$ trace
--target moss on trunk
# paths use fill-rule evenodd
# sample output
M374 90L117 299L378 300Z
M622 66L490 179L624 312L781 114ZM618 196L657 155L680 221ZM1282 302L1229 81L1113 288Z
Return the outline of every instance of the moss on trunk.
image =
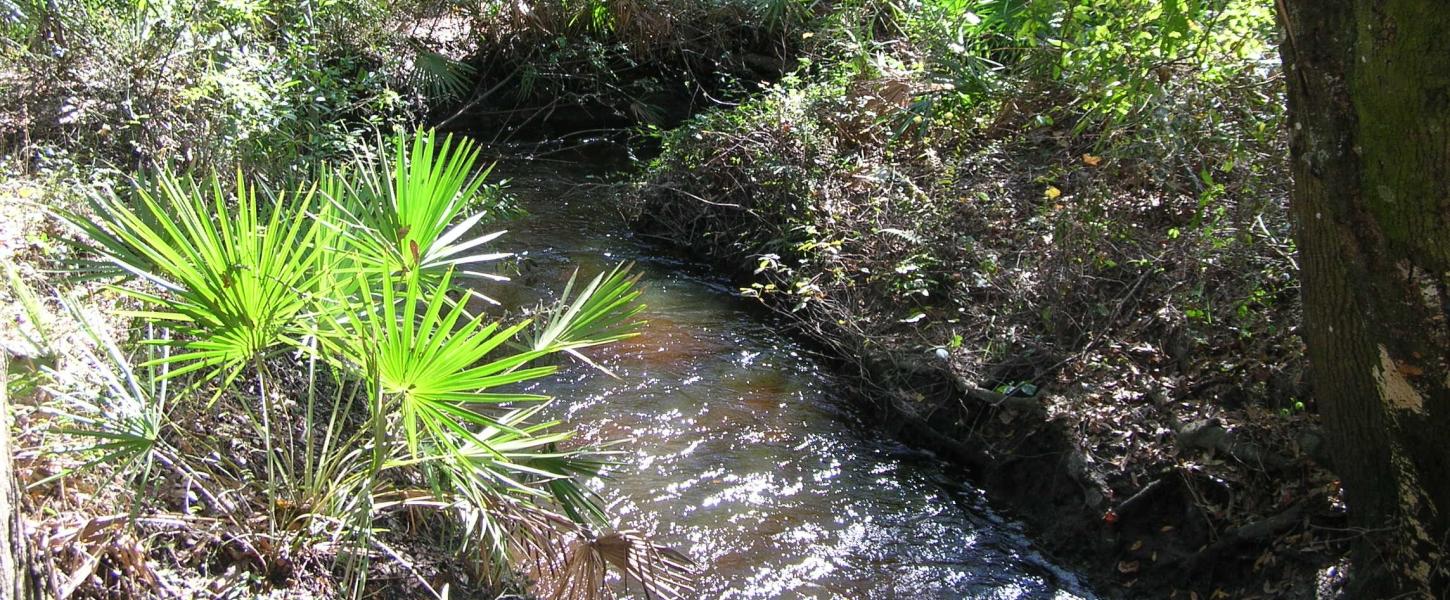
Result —
M1357 542L1352 590L1355 597L1438 596L1450 585L1444 554L1450 498L1450 449L1438 434L1450 426L1450 340L1447 334L1447 285L1450 281L1450 44L1450 15L1437 2L1360 0L1356 2L1287 2L1284 59L1291 72L1289 95L1295 187L1292 199L1303 269L1305 328L1316 394L1325 418L1353 522L1365 533Z

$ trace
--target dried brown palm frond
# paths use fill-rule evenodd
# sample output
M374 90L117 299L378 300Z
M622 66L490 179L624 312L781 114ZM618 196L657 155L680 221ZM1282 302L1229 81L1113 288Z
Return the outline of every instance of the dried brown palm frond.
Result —
M578 535L568 544L556 569L551 573L552 577L543 578L539 582L545 585L542 591L547 592L543 597L553 600L596 600L602 598L608 590L605 584L605 576L607 565L599 554L591 549L589 539L583 535Z
M609 591L605 584L606 570L611 566L621 572L626 589L634 582L638 583L646 598L656 598L660 600L675 600L687 597L693 592L697 566L692 560L677 551L654 543L636 531L618 531L597 536L581 531L570 543L548 578L541 581L546 584L544 596L552 600L596 600L604 597Z
M506 529L509 534L506 538L511 561L517 572L526 573L536 581L553 580L552 575L560 570L559 564L567 553L569 541L579 526L564 516L534 505L528 505L511 498L502 498L489 508L493 516L492 526ZM488 531L483 526L480 531Z
M632 578L640 583L645 592L646 598L659 598L663 600L682 598L694 591L693 583L697 566L692 560L673 549L655 544L638 531L616 531L594 539L590 545L605 561L624 572L626 587Z

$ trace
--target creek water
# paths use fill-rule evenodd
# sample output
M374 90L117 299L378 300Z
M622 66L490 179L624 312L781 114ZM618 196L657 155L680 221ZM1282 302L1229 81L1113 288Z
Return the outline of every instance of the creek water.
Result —
M1091 598L1078 578L1037 553L1017 525L994 514L978 492L931 455L892 442L861 421L825 366L780 331L780 324L751 307L726 280L635 239L593 181L607 170L583 162L501 163L494 173L510 178L509 188L530 215L501 226L509 230L500 245L519 254L515 280L485 290L506 304L532 304L557 292L576 266L589 276L623 260L636 263L648 321L637 338L589 353L618 377L613 379L584 364L565 365L559 374L535 385L531 391L555 396L554 414L590 441L629 439L607 480L589 482L609 503L620 527L648 532L657 541L686 553L700 564L699 598Z

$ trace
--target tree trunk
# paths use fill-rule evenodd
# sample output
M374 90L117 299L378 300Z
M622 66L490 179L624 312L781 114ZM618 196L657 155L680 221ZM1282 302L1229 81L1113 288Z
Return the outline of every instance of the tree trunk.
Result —
M1450 495L1450 311L1450 27L1450 10L1439 0L1279 0L1287 34L1281 46L1288 92L1294 186L1291 203L1301 258L1305 340L1308 347L1314 396L1323 419L1353 524L1363 533L1356 538L1349 585L1353 598L1450 597L1446 557Z

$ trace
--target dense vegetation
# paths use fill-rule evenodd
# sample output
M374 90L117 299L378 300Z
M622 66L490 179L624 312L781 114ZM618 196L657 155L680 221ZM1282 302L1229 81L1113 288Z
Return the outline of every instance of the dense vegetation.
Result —
M487 181L480 145L430 129L464 131L489 142L546 137L564 145L607 130L657 152L621 190L640 231L711 261L841 363L883 430L961 462L1053 549L1087 567L1098 584L1132 596L1306 596L1333 591L1348 542L1340 486L1329 470L1300 339L1299 262L1290 224L1286 117L1275 3L1267 0L562 0L532 3L19 0L0 15L0 141L5 145L0 256L7 266L5 352L22 511L34 519L42 558L76 578L47 577L67 593L182 595L242 582L259 593L314 584L317 595L486 593L528 587L554 597L597 595L606 564L634 573L665 598L688 589L688 560L632 533L616 532L576 478L599 471L609 452L572 444L567 428L536 418L546 398L508 393L508 384L550 374L546 359L629 336L638 310L627 266L572 282L556 307L489 307L486 284L508 241L480 231L512 213L506 189Z
M136 2L34 2L15 7L5 23L5 107L8 317L19 327L5 329L17 438L17 472L39 546L40 587L53 594L189 596L231 588L352 597L384 591L404 595L478 594L525 587L566 597L597 594L608 563L668 598L688 588L688 561L632 533L616 532L580 477L598 474L611 452L572 442L570 430L539 416L549 397L517 393L513 384L550 375L553 354L587 360L586 348L632 335L637 295L627 266L569 281L555 307L491 309L486 284L502 277L488 264L508 256L487 226L512 211L504 189L489 182L477 143L412 128L434 107L460 101L473 69L432 33L469 21L454 8L442 4Z
M1296 256L1288 220L1282 76L1276 65L1274 9L1268 2L942 2L913 4L843 3L804 34L802 67L735 109L707 112L663 136L663 151L644 175L636 208L640 228L687 246L739 276L744 291L777 310L856 372L868 407L899 436L962 460L1012 509L1050 524L1042 538L1099 565L1113 583L1152 593L1272 590L1278 593L1314 594L1313 572L1343 551L1314 528L1343 526L1303 374Z

